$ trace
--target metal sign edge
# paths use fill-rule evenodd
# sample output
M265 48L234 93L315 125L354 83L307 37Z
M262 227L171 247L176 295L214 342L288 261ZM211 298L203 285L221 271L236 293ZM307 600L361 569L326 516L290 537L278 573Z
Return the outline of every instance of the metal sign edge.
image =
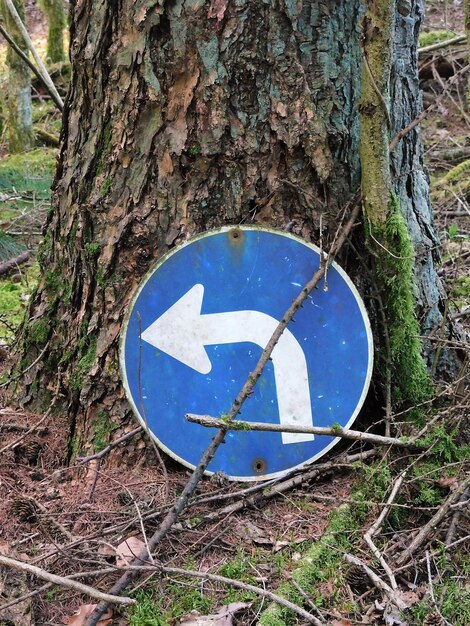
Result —
M128 308L123 320L119 335L119 363L121 375L121 379L127 400L135 417L146 433L150 435L161 449L173 459L189 469L194 470L196 466L179 457L161 441L150 429L141 415L134 401L128 383L124 353L128 325L135 304L140 294L157 269L171 257L185 247L199 240L226 232L235 229L240 230L266 232L287 237L315 251L321 256L322 252L319 247L289 232L278 229L255 225L229 225L197 234L161 256L143 277L129 303ZM347 273L340 265L333 261L330 266L334 267L342 277L352 292L357 303L363 320L367 336L368 348L368 368L361 394L351 417L343 428L347 429L356 419L362 407L369 389L373 371L374 352L372 331L367 311L358 290ZM290 468L269 474L253 476L236 476L226 475L229 480L235 482L257 482L281 478L313 463L324 455L340 441L341 437L336 437L324 448L314 456L297 465ZM211 477L215 472L205 469L204 474Z

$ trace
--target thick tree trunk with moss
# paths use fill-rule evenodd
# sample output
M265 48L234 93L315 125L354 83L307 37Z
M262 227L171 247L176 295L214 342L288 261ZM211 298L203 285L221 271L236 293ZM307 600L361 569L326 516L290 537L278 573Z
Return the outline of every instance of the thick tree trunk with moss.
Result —
M60 392L67 403L75 442L89 442L103 420L116 427L130 417L118 371L118 337L127 306L145 272L164 254L196 233L225 224L254 223L289 229L313 242L329 246L343 214L361 184L360 143L360 109L365 28L363 4L358 0L335 0L331 2L270 0L121 2L84 0L73 7L71 38L72 82L66 106L63 145L54 191L53 209L46 225L41 257L41 282L31 305L29 330L25 327L18 370L29 368L20 381L24 403L43 397L45 388L53 392L58 379ZM440 324L438 281L431 258L437 242L432 227L419 137L416 128L403 139L392 156L390 180L396 199L396 209L409 226L407 242L414 251L415 283L406 285L424 331L428 333ZM416 36L422 16L422 3L413 1L409 13L391 15L394 42L389 84L378 82L387 106L392 98L391 129L382 132L383 141L412 120L420 108L417 79ZM357 228L354 243L340 259L369 303L379 346L384 333L375 300L377 290L374 257ZM383 198L385 212L389 211L389 198Z
M31 86L31 80L30 69L18 55L9 47L7 51L6 61L8 68L8 84L6 94L6 122L8 133L8 146L10 153L19 153L27 151L34 147L34 137L32 121ZM27 54L29 53L27 46L8 9L1 0L0 7L6 29L13 38L16 44ZM13 0L20 17L24 20L24 0Z
M61 63L65 61L64 38L63 34L66 23L63 0L38 0L38 4L47 17L48 25L47 52L47 60L51 63Z

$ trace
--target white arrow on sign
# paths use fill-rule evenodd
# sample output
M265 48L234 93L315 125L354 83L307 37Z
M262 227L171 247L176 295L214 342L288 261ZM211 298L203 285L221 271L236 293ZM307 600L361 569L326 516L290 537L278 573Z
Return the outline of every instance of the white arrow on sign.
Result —
M201 374L208 374L213 367L204 346L246 342L253 343L264 349L278 325L278 321L265 313L250 310L208 314L201 314L204 289L203 284L196 284L177 301L142 333L142 339ZM313 426L307 364L302 348L292 333L287 328L281 336L272 353L271 358L273 363L280 421L284 425ZM282 433L282 444L305 442L313 440L314 436L310 434Z

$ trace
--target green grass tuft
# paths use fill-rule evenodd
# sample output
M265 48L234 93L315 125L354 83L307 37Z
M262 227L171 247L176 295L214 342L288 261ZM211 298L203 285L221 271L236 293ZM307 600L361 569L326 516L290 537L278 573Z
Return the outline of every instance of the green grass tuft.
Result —
M26 249L25 245L4 231L0 230L0 263L7 261L17 256Z

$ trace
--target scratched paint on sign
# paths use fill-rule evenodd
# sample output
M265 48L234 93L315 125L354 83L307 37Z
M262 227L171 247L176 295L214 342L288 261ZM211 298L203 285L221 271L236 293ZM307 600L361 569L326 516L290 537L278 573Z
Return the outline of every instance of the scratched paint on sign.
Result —
M136 415L143 422L142 403L151 432L162 449L189 467L194 467L215 431L185 421L185 413L207 414L219 417L228 410L287 308L319 265L319 249L289 234L252 227L211 231L177 248L162 259L143 281L131 305L122 338L121 363L125 388ZM295 320L283 334L253 394L243 407L243 420L327 426L337 423L347 428L356 417L367 391L372 367L372 340L366 313L357 291L340 267L333 265L328 272L328 291L316 289L296 315ZM336 442L333 438L299 434L228 431L225 442L208 468L210 472L223 471L233 479L248 480L277 476L322 456Z

